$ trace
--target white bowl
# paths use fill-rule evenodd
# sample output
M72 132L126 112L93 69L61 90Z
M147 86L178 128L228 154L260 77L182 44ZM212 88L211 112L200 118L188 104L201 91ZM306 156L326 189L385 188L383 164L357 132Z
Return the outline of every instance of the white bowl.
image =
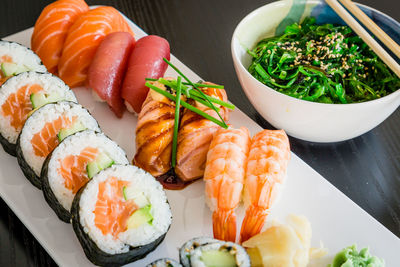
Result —
M231 44L232 55L236 72L240 82L248 98L257 110L270 124L279 129L283 129L291 136L308 141L319 142L336 142L350 139L365 133L378 125L400 106L400 90L379 99L361 103L347 104L328 104L318 103L297 99L278 92L260 82L249 73L247 69L251 62L251 58L246 52L246 48L252 49L259 40L273 35L277 26L288 13L290 9L290 1L278 1L263 6L250 13L239 23L234 32ZM312 8L320 1L307 1L306 10Z

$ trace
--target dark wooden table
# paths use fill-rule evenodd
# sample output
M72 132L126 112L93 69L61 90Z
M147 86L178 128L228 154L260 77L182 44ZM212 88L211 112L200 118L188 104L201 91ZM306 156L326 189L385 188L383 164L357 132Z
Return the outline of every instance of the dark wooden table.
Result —
M254 109L243 92L236 77L231 56L230 45L231 37L236 24L248 13L258 7L271 1L254 0L250 1L238 0L187 0L183 1L161 0L125 0L103 1L87 0L88 4L104 4L116 7L149 34L157 34L169 40L173 54L202 77L223 84L228 88L230 100L264 128L273 128ZM318 172L396 235L400 236L400 112L398 109L383 123L368 133L349 141L331 144L320 144L307 142L291 138L292 150ZM0 199L0 266L53 266L55 263L4 202ZM43 7L53 1L49 0L1 0L0 15L0 38L33 26ZM360 2L377 8L400 22L399 3L395 0L366 0Z

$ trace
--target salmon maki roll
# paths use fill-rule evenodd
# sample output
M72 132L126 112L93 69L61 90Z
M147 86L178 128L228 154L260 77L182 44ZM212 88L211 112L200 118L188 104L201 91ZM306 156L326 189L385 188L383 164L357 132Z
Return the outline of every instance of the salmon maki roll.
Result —
M28 71L47 72L46 67L42 63L39 57L30 49L17 43L0 40L0 85L4 83L7 79L20 73Z
M114 32L127 32L133 35L134 34L124 18L115 8L107 6L102 6L91 10L80 16L69 29L64 45L58 67L58 74L69 86L74 87L84 85L87 76L88 70L98 47L107 34Z
M45 105L33 113L26 121L17 141L17 156L18 162L23 172L27 178L32 184L41 189L41 184L40 175L43 164L46 158L59 143L68 136L76 132L88 129L100 131L97 121L91 116L89 112L80 105L72 102L63 101L56 103L52 103Z
M92 130L86 130L74 134L63 140L48 156L42 168L41 174L42 188L46 200L50 206L55 212L59 218L65 222L69 223L71 218L70 211L73 199L78 190L98 172L114 164L129 164L128 160L125 153L117 144L102 133L97 133Z
M16 143L20 132L29 114L35 109L46 103L64 100L76 102L76 98L74 94L66 84L62 80L55 76L48 73L28 72L24 72L7 80L0 88L0 141L5 151L14 156L16 155Z
M196 113L189 110L185 109L181 120L178 134L177 151L177 161L175 171L179 178L186 182L194 180L202 177L205 169L207 154L212 139L217 130L220 129L220 126ZM215 98L217 98L225 102L227 101L226 91L223 89L209 88L200 88L205 94ZM220 120L219 116L214 110L203 105L197 102L191 103L191 104L213 117ZM227 121L229 116L229 110L226 108L218 105L214 105L220 108L219 113L224 120ZM213 83L205 83L209 85Z
M97 265L104 266L116 266L123 265L142 258L155 249L163 240L171 224L172 218L171 210L161 184L154 179L151 175L143 170L131 165L120 165L116 164L96 174L84 187L77 192L72 205L72 225L86 255L90 261Z
M150 90L139 114L136 130L136 153L134 157L133 163L137 166L149 172L154 176L159 176L168 172L171 168L171 157L173 133L175 112L175 103L166 97L152 90ZM162 84L158 82L151 82L156 86L164 90L168 89Z
M33 33L31 39L31 49L38 54L50 73L57 74L57 67L65 40L69 29L78 17L90 9L84 0L59 0L50 4L43 9L35 24Z

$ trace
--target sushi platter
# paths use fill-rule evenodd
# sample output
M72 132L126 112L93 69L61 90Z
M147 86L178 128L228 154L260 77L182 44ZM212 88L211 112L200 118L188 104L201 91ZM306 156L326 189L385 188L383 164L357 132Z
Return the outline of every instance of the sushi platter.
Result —
M304 215L309 219L312 227L311 247L318 247L322 244L328 251L328 255L312 262L310 266L325 266L331 262L336 252L349 245L356 244L360 247L369 247L372 253L385 260L387 266L396 266L400 244L399 239L311 168L292 152L287 170L287 178L281 187L281 192L267 220L284 220L289 214ZM0 151L0 196L15 213L51 256L59 266L93 266L86 256L78 239L71 225L60 220L68 222L71 215L67 210L63 213L65 217L59 219L47 203L49 197L44 198L42 192L31 184L23 175L29 176L24 168L24 174L15 159L4 151ZM153 251L149 250L143 259L132 262L128 266L144 266L160 258L179 259L179 249L186 241L196 237L213 237L213 216L206 204L204 192L206 187L201 179L190 184L181 190L165 190L172 215L172 222L164 240L158 238L160 245ZM128 160L132 159L136 153L135 140L135 129L139 118L131 113L125 112L122 118L116 118L107 105L94 100L91 91L83 87L77 87L73 89L79 103L96 119L99 125L93 125L90 129L95 129L99 126L105 135L97 136L81 132L76 135L86 135L93 139L98 139L107 143L106 136L116 142L125 152ZM237 128L246 127L252 136L261 131L261 127L236 108L230 115L229 124ZM31 28L7 37L3 40L17 42L29 48L33 29ZM170 62L192 81L203 80L171 54ZM125 16L123 16L137 40L148 35ZM95 179L104 179L99 176L114 172L118 167L111 167L98 174ZM176 73L172 67L168 67L164 77L177 77ZM245 215L245 208L241 205L237 211L239 222ZM61 157L63 153L61 145L52 153ZM26 123L41 115L39 111L33 113ZM51 162L45 162L46 170L50 171ZM164 212L169 214L168 207L164 199ZM130 167L119 167L129 174ZM120 164L127 163L122 154ZM74 203L71 213L76 212L76 203ZM37 179L37 172L32 174L33 180ZM53 104L48 104L44 108L51 109ZM80 199L89 197L79 193ZM77 104L69 103L66 108ZM73 226L79 224L78 218ZM115 152L121 149L113 148ZM167 229L170 222L166 222Z

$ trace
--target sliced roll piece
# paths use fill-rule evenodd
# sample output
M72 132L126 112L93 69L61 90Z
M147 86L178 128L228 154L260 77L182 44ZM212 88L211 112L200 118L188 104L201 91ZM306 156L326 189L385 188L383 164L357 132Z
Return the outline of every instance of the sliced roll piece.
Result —
M77 102L75 95L63 81L54 75L47 73L42 73L30 71L22 73L8 79L0 88L0 141L5 151L14 156L16 155L16 145L17 139L26 120L32 111L47 103L64 100Z
M26 121L19 136L16 149L18 162L24 174L32 184L41 189L41 184L40 175L43 164L46 158L59 143L66 137L76 132L88 129L101 132L99 126L96 120L90 114L87 110L80 105L72 102L63 101L61 102L47 104L35 111Z
M131 165L119 165L115 164L97 174L83 187L79 190L74 199L71 210L73 227L86 255L90 261L97 265L123 265L142 258L155 249L163 240L171 224L172 216L166 195L160 183L148 173L141 169Z
M245 249L241 246L232 242L215 242L199 246L190 252L190 265L188 266L195 267L221 266L228 267L250 267L250 259Z
M15 42L0 40L0 85L6 81L9 78L20 73L32 70L33 71L43 72L47 72L46 67L42 63L39 57L30 49L22 45Z
M162 258L164 259L159 259L147 265L146 267L182 267L182 265L176 261L172 259L168 258Z
M213 238L207 237L198 237L190 240L183 244L179 251L180 263L185 267L190 266L190 255L193 250L200 246L207 244L217 242L221 242Z
M114 164L130 164L123 149L116 143L110 139L103 133L97 133L92 130L86 130L74 134L68 137L61 142L46 159L43 165L41 173L42 188L46 201L62 221L69 223L71 218L70 211L73 199L78 190L91 178L100 171Z

